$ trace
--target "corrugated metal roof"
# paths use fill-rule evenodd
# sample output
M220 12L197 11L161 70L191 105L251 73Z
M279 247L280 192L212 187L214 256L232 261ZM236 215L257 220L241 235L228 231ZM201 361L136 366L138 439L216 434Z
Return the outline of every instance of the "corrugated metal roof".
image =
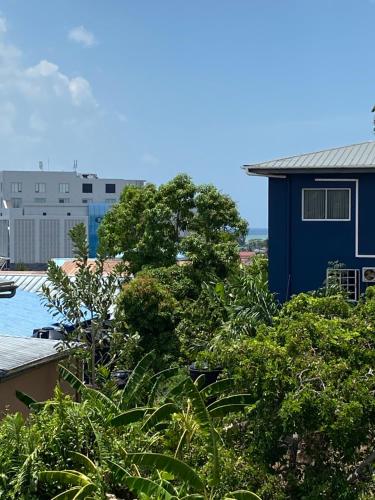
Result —
M278 159L255 164L243 165L247 172L288 170L309 169L367 169L371 168L375 169L375 141L361 143L315 152Z
M8 272L6 273L0 273L0 279L3 281L10 281L14 282L16 286L20 289L31 292L35 293L40 291L43 284L49 284L46 274L38 274L16 273L13 274Z
M26 369L49 361L55 359L62 358L68 354L56 348L60 344L55 340L41 339L29 337L20 337L0 336L0 379L9 376L16 372L22 371Z

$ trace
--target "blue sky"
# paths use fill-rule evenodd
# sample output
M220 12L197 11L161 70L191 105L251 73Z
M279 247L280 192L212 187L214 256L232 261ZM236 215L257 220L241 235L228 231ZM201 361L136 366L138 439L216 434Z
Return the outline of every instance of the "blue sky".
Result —
M36 169L39 160L49 161L50 169L71 169L75 158L81 171L92 171L107 177L143 178L156 183L164 182L179 172L188 172L196 182L211 182L233 197L253 228L267 224L267 192L265 180L246 177L239 167L244 164L373 139L371 108L375 101L374 33L375 1L369 0L87 0L1 0L0 7L0 169Z

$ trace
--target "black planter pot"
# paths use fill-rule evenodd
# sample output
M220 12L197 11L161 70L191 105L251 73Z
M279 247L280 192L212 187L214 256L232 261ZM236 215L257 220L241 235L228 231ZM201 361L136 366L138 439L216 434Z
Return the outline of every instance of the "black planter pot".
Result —
M219 376L222 372L222 368L218 367L212 369L206 368L198 368L194 362L189 367L189 374L194 382L199 376L204 375L204 381L201 387L205 387L213 383L217 380Z
M111 377L112 379L116 384L119 389L123 389L126 385L129 378L132 372L131 370L116 370L111 373Z

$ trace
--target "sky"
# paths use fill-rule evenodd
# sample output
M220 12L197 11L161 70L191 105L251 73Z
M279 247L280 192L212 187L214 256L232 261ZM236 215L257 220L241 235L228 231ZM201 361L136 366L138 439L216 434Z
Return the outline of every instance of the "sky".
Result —
M375 102L374 28L375 0L47 0L0 0L0 170L37 170L40 159L49 170L71 170L76 159L79 171L96 173L100 176L145 180L159 184L182 172L190 174L196 183L212 183L235 200L251 227L265 227L267 223L267 180L246 176L240 165L374 139L371 110Z

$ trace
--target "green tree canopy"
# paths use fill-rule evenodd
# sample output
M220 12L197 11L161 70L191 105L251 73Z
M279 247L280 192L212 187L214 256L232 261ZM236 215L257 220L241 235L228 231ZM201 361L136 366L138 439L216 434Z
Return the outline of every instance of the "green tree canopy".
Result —
M222 193L212 185L195 185L189 176L181 174L160 187L150 184L143 187L127 186L122 193L120 200L105 217L99 229L100 242L102 250L111 255L121 254L128 263L132 272L137 272L144 267L167 267L173 265L179 252L185 254L195 268L225 276L233 264L238 261L238 239L247 232L247 223L240 216L235 203L230 197Z

